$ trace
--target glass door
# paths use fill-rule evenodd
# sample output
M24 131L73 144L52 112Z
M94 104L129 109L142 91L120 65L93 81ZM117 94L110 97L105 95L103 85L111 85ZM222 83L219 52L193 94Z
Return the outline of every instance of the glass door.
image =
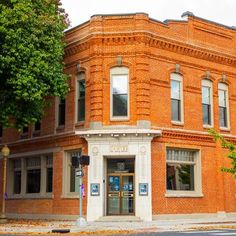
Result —
M108 215L125 215L134 214L134 185L133 183L134 179L134 175L132 174L118 174L114 173L116 174L109 174L108 177L108 181L107 202L107 211Z

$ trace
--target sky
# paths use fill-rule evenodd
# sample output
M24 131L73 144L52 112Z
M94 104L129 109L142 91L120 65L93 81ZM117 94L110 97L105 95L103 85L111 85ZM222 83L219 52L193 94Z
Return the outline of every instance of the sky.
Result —
M223 24L229 26L236 26L236 0L83 0L61 0L63 7L69 15L69 17L71 24L71 28L82 23L89 20L92 15L99 14L110 14L129 13L142 12L147 13L150 17L160 21L163 21L167 19L172 19L181 20L181 16L184 12L189 11L193 13L196 16L200 17Z

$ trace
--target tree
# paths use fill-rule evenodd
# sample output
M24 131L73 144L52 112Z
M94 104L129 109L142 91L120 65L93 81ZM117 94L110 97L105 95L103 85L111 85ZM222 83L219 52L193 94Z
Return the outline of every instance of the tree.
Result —
M222 171L230 173L236 178L236 147L233 143L226 140L225 139L223 136L218 133L213 129L210 129L209 132L213 137L214 141L215 141L219 140L223 148L225 148L229 150L229 153L227 155L227 159L228 157L231 161L231 167L228 168L224 167L221 168Z
M61 7L60 0L0 0L0 96L0 124L4 127L12 126L21 129L29 124L39 121L43 115L43 111L46 105L47 97L54 96L64 97L68 91L67 77L63 72L63 66L62 62L63 58L65 45L63 41L64 31L68 25L67 15Z

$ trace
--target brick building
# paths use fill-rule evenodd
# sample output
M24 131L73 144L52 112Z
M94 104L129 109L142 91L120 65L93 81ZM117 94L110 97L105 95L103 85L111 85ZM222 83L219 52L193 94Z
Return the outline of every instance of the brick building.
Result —
M70 76L70 91L65 100L51 99L51 106L47 108L45 116L41 122L26 129L20 135L16 130L10 129L0 132L2 144L7 143L12 151L8 162L6 211L9 217L76 218L79 212L79 202L75 170L71 165L72 153L79 152L90 155L90 165L85 170L84 183L85 187L84 212L90 222L107 215L134 215L148 222L153 217L161 219L167 218L200 216L204 217L220 215L225 216L236 214L236 182L232 176L221 172L220 167L230 165L225 155L227 150L221 149L220 145L213 142L207 131L212 127L229 139L236 141L236 29L197 17L187 11L182 21L170 20L159 22L142 13L121 15L95 15L88 21L66 32L65 70ZM0 176L0 185L2 186L2 170Z

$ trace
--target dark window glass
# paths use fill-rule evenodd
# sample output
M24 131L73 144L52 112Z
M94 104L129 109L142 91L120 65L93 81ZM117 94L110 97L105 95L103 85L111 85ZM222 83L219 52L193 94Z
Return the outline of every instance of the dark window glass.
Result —
M51 167L49 168L47 168L47 172L46 185L46 192L52 192L53 184L53 168Z
M58 124L59 126L64 125L65 125L65 110L66 106L65 99L60 99L58 111Z
M166 167L167 169L167 176L166 174L167 180L167 190L176 190L189 191L187 190L193 191L194 189L194 165L184 164L177 164L167 163Z
M34 131L40 131L41 127L41 124L38 120L35 124L34 129Z
M70 169L70 192L75 192L75 167L71 166Z
M125 116L129 115L127 113L128 110L127 109L127 101L128 97L127 94L121 95L122 94L117 95L119 94L114 94L113 97L113 116Z
M28 133L28 127L29 126L23 128L23 133Z
M206 125L211 125L211 101L210 97L211 92L211 88L206 86L202 86L202 104L203 120L203 124Z
M227 111L226 94L226 90L219 90L219 104L220 120L220 127L226 127L228 126L227 121Z
M181 121L181 113L180 100L175 99L171 99L171 115L172 115L171 117L172 121Z
M38 193L40 192L40 188L41 170L39 169L35 169L31 170L27 170L27 193Z
M180 87L180 81L172 80L171 81L171 117L172 121L181 121L181 104Z
M78 98L77 105L78 105L77 109L78 115L78 121L82 121L85 120L85 80L79 80L78 83L78 96L77 94Z
M3 133L3 129L1 125L0 127L0 137L2 137Z
M219 107L220 111L220 127L227 127L227 111L226 107Z
M206 124L211 125L211 106L207 104L202 104L203 116L203 124Z
M112 115L115 116L128 116L128 79L127 75L113 75L112 78L112 93L113 105L112 103L113 108Z
M21 190L21 172L20 170L18 171L14 171L14 191L13 189L14 194L20 194Z

